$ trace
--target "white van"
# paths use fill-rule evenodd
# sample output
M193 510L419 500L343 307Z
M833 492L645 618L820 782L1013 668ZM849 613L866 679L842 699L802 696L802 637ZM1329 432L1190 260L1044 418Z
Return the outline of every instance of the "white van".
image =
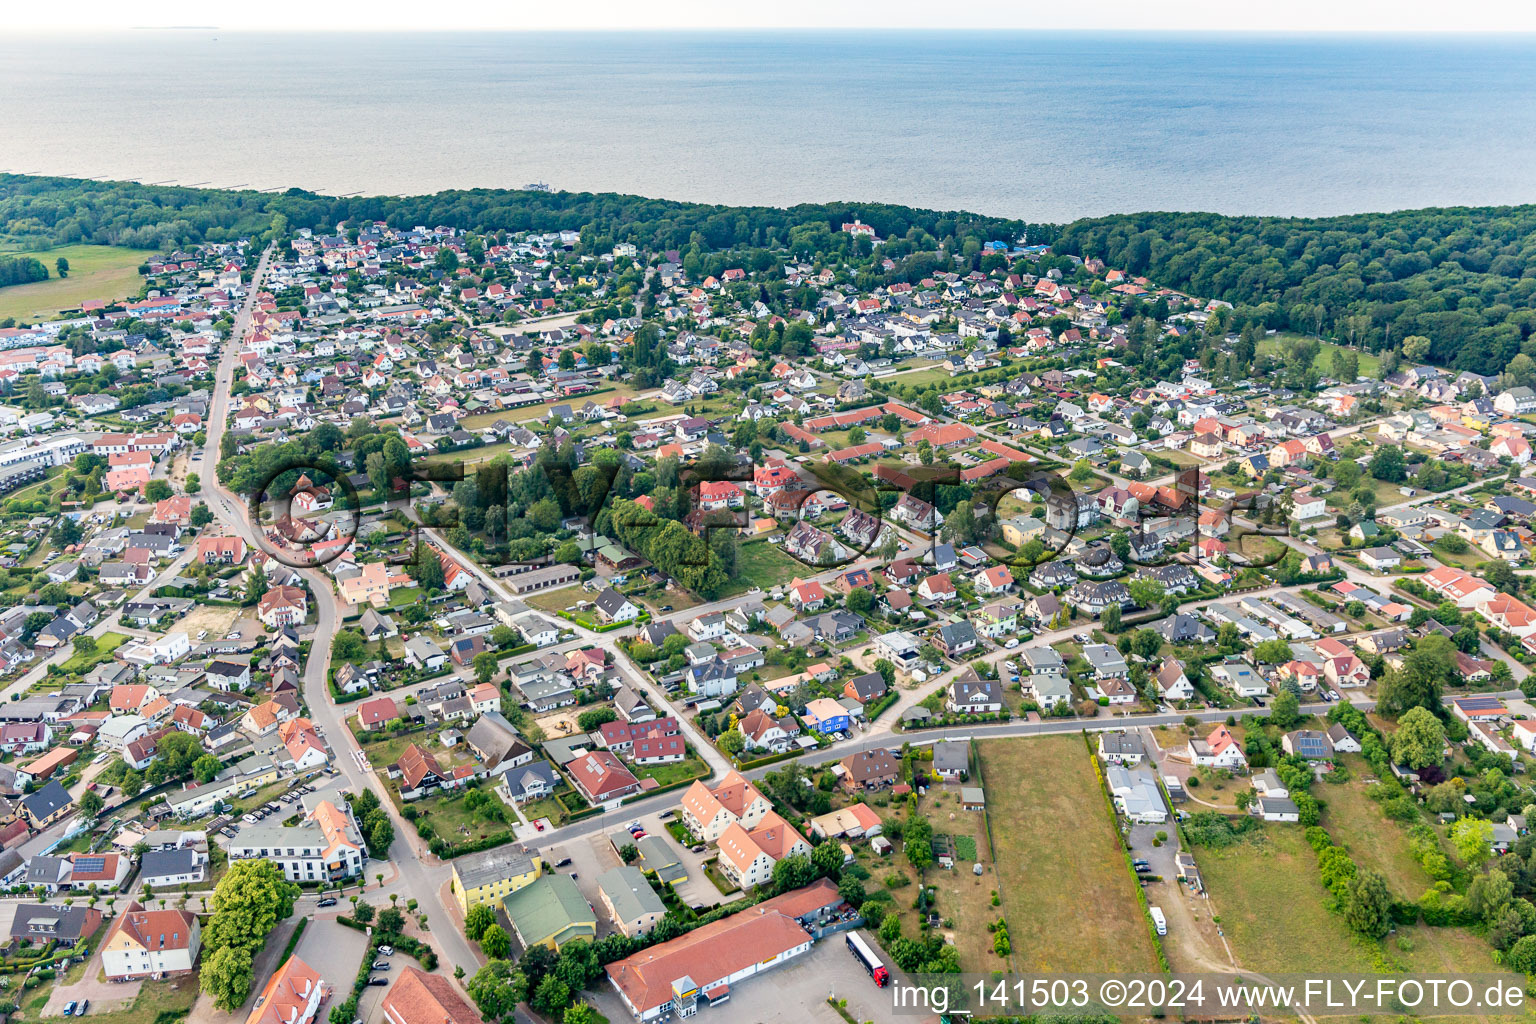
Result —
M1156 932L1159 936L1163 936L1167 934L1167 924L1165 916L1159 907L1153 906L1149 906L1149 912L1150 916L1155 926Z

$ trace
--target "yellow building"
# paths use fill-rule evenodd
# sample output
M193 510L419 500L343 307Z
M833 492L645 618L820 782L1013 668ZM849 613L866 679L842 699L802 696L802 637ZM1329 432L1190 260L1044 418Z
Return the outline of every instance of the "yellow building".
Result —
M581 893L575 881L564 873L540 877L503 901L504 910L524 948L541 945L555 951L572 940L581 939L590 942L596 938L596 916L593 908Z
M1002 538L1007 543L1016 547L1021 546L1030 539L1043 533L1046 525L1043 520L1030 517L1020 517L1006 520L1001 525Z
M470 908L480 904L494 905L538 879L541 873L542 861L539 856L525 853L514 847L503 847L459 858L453 861L452 891L462 911L467 914Z

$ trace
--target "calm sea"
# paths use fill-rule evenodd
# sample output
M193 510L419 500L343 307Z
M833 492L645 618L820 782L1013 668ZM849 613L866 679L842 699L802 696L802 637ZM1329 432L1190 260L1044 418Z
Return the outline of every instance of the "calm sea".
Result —
M1159 36L1011 33L257 35L191 30L94 37L0 37L0 169L259 188L298 186L328 192L416 193L451 187L517 187L540 180L562 188L743 204L863 199L1049 220L1140 209L1203 209L1234 213L1323 214L1434 205L1536 202L1536 39L1514 38Z

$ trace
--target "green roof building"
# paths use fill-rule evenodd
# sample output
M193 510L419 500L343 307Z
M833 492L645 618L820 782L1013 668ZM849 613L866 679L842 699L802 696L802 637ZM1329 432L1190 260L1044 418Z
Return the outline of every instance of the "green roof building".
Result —
M513 893L503 901L504 910L524 947L542 945L554 950L574 939L595 940L596 915L571 878L562 874L540 876L537 880Z

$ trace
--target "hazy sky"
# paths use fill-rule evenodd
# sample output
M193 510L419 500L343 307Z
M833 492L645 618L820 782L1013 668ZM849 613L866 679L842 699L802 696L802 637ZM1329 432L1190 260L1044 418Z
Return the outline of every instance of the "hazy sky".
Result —
M245 4L216 4L201 0L76 0L68 4L15 3L6 13L6 30L84 31L153 26L212 26L225 30L414 30L828 28L832 27L1195 30L1310 32L1536 32L1536 4L1521 0L1332 0L1096 0L1070 5L1023 0L964 0L944 4L926 0L769 0L750 3L701 0L564 0L554 3L525 0L462 0L445 6L410 0L270 0Z

